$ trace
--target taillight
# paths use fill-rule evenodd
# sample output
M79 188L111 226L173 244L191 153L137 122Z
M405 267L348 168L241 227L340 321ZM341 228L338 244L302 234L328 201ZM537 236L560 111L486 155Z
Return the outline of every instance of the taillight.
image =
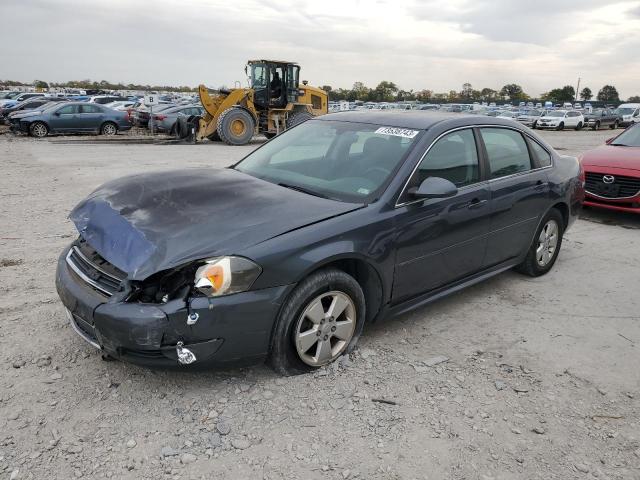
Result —
M154 118L155 120L160 121L165 120L163 119L168 118L164 115L155 115Z

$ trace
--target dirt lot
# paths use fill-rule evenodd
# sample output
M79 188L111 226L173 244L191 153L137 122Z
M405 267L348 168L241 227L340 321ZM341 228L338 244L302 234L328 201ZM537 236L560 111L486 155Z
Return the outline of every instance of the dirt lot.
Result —
M70 329L54 288L54 269L58 254L76 234L66 215L77 202L104 181L130 173L208 166L223 167L250 151L254 146L232 148L217 144L178 146L67 143L0 136L0 479L122 478L127 479L472 479L640 479L640 217L587 212L567 234L559 260L550 275L535 280L510 272L407 315L368 328L351 358L311 375L281 379L265 367L199 374L153 371L117 362L107 362ZM563 153L576 154L603 142L611 132L543 132Z

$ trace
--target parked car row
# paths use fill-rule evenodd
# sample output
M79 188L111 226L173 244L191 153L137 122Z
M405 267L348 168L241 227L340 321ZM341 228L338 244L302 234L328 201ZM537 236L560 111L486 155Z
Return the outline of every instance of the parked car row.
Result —
M39 137L45 136L51 133L74 133L91 132L109 135L128 130L133 126L148 127L151 116L149 108L138 98L127 98L115 95L97 95L77 100L78 96L67 97L50 95L37 92L26 93L16 92L0 93L0 122L10 126L11 131L25 133ZM191 116L204 114L204 109L200 104L184 103L184 99L175 104L161 97L160 104L153 108L154 131L174 134L179 115ZM58 108L60 103L68 103L64 108Z

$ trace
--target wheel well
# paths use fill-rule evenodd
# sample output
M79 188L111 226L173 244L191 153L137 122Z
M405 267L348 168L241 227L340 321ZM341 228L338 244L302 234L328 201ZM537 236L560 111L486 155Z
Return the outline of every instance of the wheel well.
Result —
M562 214L563 220L564 226L563 224L563 229L566 229L569 219L569 210L568 206L564 203L558 203L551 207L557 210Z
M370 264L363 260L359 259L348 258L346 259L340 259L323 265L318 269L335 268L341 270L350 275L356 280L362 289L364 294L366 306L366 321L369 322L374 320L381 309L383 300L383 291L382 282L378 273Z

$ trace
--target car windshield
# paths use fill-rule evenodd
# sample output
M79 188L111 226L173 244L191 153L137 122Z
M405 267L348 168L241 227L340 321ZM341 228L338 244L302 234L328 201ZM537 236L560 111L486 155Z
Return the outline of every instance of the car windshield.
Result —
M347 202L368 202L373 200L420 136L420 130L378 125L322 120L310 120L278 136L248 156L233 168L237 170L276 184L315 195Z
M610 145L620 146L640 147L640 126L638 125L628 129L619 135Z
M615 112L619 115L631 115L635 110L636 109L630 108L618 108Z
M592 113L594 115L602 115L602 113L606 110L602 109L594 109Z
M565 112L561 111L550 111L552 112L548 112L546 116L549 117L559 117L561 118L565 116Z

